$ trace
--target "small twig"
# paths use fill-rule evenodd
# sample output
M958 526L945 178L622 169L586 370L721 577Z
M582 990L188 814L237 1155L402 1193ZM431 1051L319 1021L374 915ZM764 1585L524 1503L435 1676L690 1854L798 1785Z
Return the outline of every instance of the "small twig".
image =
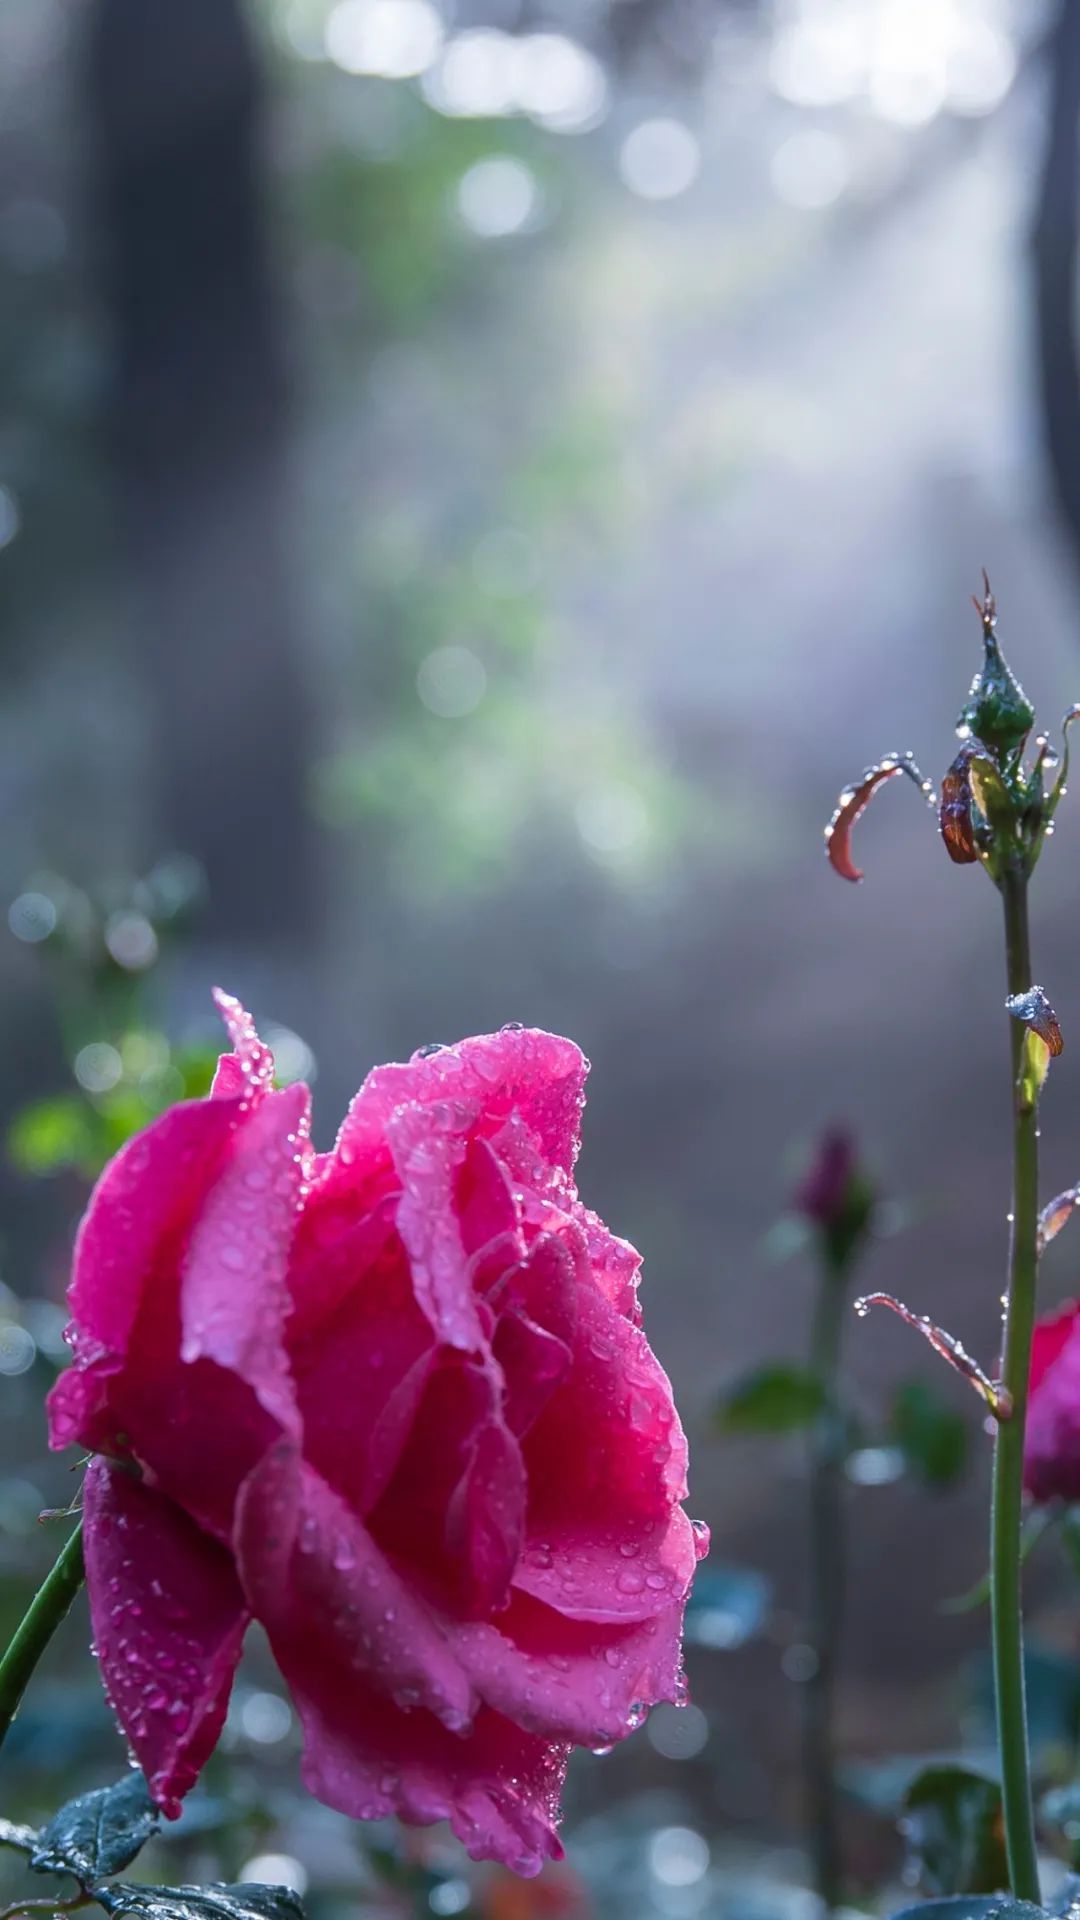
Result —
M854 1307L857 1314L864 1317L872 1305L882 1305L887 1307L926 1338L935 1351L971 1384L984 1400L994 1418L1000 1423L1008 1420L1012 1413L1012 1397L1001 1382L992 1380L965 1349L956 1337L930 1320L928 1316L917 1314L891 1294L876 1291L855 1301Z
M17 1920L24 1915L48 1912L56 1914L72 1912L89 1904L92 1896L81 1888L77 1893L65 1898L48 1897L19 1900L0 1911L0 1920Z

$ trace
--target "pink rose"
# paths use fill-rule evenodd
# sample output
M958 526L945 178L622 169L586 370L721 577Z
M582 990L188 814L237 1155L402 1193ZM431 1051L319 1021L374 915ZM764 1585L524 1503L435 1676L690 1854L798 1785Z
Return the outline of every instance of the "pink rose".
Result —
M638 1327L638 1255L580 1204L573 1181L586 1063L573 1043L541 1031L509 1029L373 1070L354 1100L331 1154L311 1150L307 1088L273 1089L273 1061L237 1002L217 996L235 1049L222 1059L210 1098L174 1107L119 1153L99 1182L79 1232L70 1297L75 1362L50 1394L51 1444L93 1450L85 1487L86 1559L94 1635L111 1704L157 1799L173 1814L217 1742L244 1631L252 1616L263 1624L304 1725L306 1783L320 1799L354 1817L447 1818L470 1852L531 1874L560 1850L554 1826L569 1747L607 1745L631 1732L651 1702L681 1698L680 1629L695 1560L704 1549L679 1504L686 1491L686 1448L667 1380Z
M1025 1444L1024 1478L1027 1489L1038 1502L1059 1498L1071 1501L1080 1500L1080 1303L1072 1302L1037 1323L1034 1333L1029 1389L1030 1394Z

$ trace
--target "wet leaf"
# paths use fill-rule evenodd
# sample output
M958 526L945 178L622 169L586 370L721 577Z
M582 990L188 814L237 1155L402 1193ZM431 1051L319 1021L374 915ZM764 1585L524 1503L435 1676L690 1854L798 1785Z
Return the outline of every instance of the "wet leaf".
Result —
M854 1301L854 1310L863 1317L874 1304L886 1306L925 1338L938 1354L969 1382L981 1396L997 1419L1007 1419L1011 1413L1011 1398L1001 1383L991 1380L954 1335L930 1320L928 1316L917 1314L891 1294L877 1291Z
M821 1383L812 1372L796 1364L770 1363L744 1376L722 1392L716 1411L717 1426L724 1432L783 1433L810 1426L824 1409L825 1397Z
M63 1806L43 1828L29 1865L37 1872L70 1873L86 1887L123 1870L157 1831L161 1815L151 1799L142 1774L132 1772L112 1786L82 1795Z
M717 1650L730 1650L742 1646L758 1632L767 1617L771 1600L771 1587L764 1575L752 1569L710 1564L699 1567L687 1604L683 1636L689 1643Z
M1007 996L1006 1008L1010 1015L1043 1041L1051 1057L1058 1057L1063 1051L1063 1038L1056 1014L1043 988L1034 984L1026 992Z
M135 1920L304 1920L303 1906L297 1894L287 1887L245 1883L226 1885L161 1887L119 1883L95 1889L94 1897L108 1913L119 1916L130 1915Z
M0 1817L0 1846L8 1846L30 1852L38 1845L38 1835L36 1830Z
M965 742L943 778L939 810L939 825L943 841L951 859L958 864L976 863L979 857L974 837L971 809L972 801L969 767L975 748Z
M896 774L905 774L913 781L931 806L936 807L937 801L929 782L923 779L910 754L892 753L865 771L859 783L842 791L833 815L825 830L826 853L833 868L841 877L853 882L860 882L864 875L855 865L851 855L851 835L854 827L878 787Z
M1041 1254L1068 1222L1080 1202L1080 1186L1075 1186L1059 1194L1042 1209L1038 1222L1038 1247Z
M963 1472L967 1456L968 1429L963 1417L953 1408L945 1404L921 1381L912 1380L901 1384L894 1397L890 1422L891 1434L911 1471L925 1486L940 1489L953 1484Z
M909 1864L921 1889L933 1896L990 1893L1008 1883L1008 1867L1005 1853L1000 1784L966 1767L950 1764L927 1767L910 1785L906 1794L900 1824L908 1850Z
M896 1911L889 1920L1046 1920L1045 1909L1033 1903L1017 1900L1004 1893L968 1895L928 1900Z

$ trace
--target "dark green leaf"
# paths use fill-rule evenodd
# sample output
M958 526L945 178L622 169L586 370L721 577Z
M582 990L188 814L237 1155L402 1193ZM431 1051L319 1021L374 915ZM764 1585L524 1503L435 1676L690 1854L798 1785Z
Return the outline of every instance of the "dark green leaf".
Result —
M806 1369L793 1364L772 1363L746 1375L722 1392L715 1414L720 1431L776 1433L791 1431L812 1424L822 1411L825 1397L820 1380Z
M900 1825L907 1844L912 1877L931 1896L989 1893L1008 1884L1000 1785L995 1781L957 1764L928 1767L908 1786Z
M710 1564L699 1568L687 1605L684 1633L689 1643L720 1650L729 1650L744 1645L759 1629L767 1616L771 1595L769 1583L762 1574L753 1570Z
M1045 1910L1040 1906L999 1893L979 1896L970 1895L930 1900L898 1910L889 1920L1046 1920Z
M119 1916L132 1916L134 1920L304 1920L304 1911L298 1895L287 1887L249 1883L167 1887L117 1883L95 1889L95 1897L108 1913Z
M0 1818L0 1845L17 1848L30 1853L38 1845L38 1835L34 1829Z
M967 1452L967 1426L961 1414L941 1401L922 1381L912 1380L901 1385L896 1392L890 1418L891 1433L911 1472L930 1488L942 1488L954 1482L963 1473Z
M70 1873L86 1887L123 1870L158 1829L160 1818L141 1773L132 1772L110 1787L87 1793L64 1805L43 1828L30 1863L35 1872Z

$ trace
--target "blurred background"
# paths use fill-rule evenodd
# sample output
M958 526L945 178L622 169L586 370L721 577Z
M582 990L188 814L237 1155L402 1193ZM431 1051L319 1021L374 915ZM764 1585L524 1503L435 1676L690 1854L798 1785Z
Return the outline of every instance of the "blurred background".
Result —
M1075 344L1080 8L986 0L73 0L6 0L0 15L0 886L0 1106L0 1622L12 1621L51 1554L36 1515L75 1485L46 1452L41 1397L57 1363L70 1237L95 1168L134 1125L204 1081L217 1041L207 990L217 980L251 1004L289 1075L313 1075L320 1146L370 1063L517 1018L572 1033L594 1062L580 1179L588 1202L645 1251L647 1327L674 1382L694 1448L691 1510L713 1526L713 1573L688 1656L694 1705L572 1773L568 1873L527 1889L468 1870L444 1843L385 1836L380 1880L361 1834L296 1797L295 1726L257 1649L230 1721L230 1753L156 1877L276 1868L308 1883L312 1912L670 1915L807 1912L797 1776L806 1505L802 1436L768 1444L715 1431L720 1386L755 1361L804 1351L814 1278L794 1235L770 1231L823 1124L848 1122L883 1194L864 1279L935 1315L992 1365L1005 1254L1008 1160L1003 964L994 889L950 863L914 794L890 790L860 832L863 889L840 886L820 850L838 787L889 748L911 749L936 781L955 751L952 726L980 652L969 595L989 568L1005 647L1047 726L1080 694L1080 381ZM853 1875L900 1872L889 1822L873 1814L883 1754L955 1749L979 1724L957 1664L984 1644L985 1614L940 1611L982 1575L987 1454L974 1403L900 1323L884 1315L846 1329L851 1388L872 1426L900 1378L921 1373L970 1423L968 1471L928 1492L887 1445L861 1447L849 1465L852 1567L839 1707L842 1754L864 1783L846 1814ZM102 1713L78 1614L20 1721L19 1803L28 1818L121 1755ZM1035 888L1036 966L1069 1034L1080 1031L1077 866L1067 801ZM1051 1558L1032 1567L1033 1619L1069 1739L1080 1721L1078 1595ZM1046 1195L1080 1178L1080 1113L1067 1054L1043 1113ZM1080 1245L1065 1234L1046 1260L1048 1299L1074 1289Z

